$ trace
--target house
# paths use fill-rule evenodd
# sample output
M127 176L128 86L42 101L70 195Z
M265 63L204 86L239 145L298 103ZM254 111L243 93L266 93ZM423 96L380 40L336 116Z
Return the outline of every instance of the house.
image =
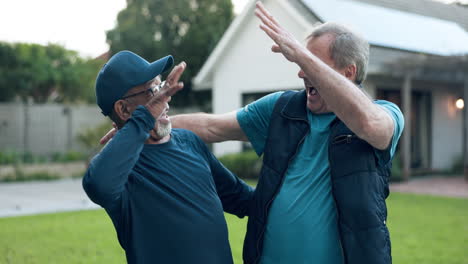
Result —
M345 23L361 32L369 41L371 45L368 77L364 85L365 90L375 98L392 101L400 106L406 118L406 128L399 147L402 154L404 171L407 175L411 169L445 170L451 168L455 161L463 156L465 149L463 110L456 107L456 101L463 98L468 86L468 69L447 70L443 67L431 68L429 61L462 57L468 54L468 8L456 5L448 5L427 0L263 0L265 5L281 23L288 30L299 39L304 40L316 22L335 21ZM270 92L292 89L303 89L303 83L297 76L298 68L295 64L289 63L280 54L273 54L270 50L272 42L259 28L259 20L252 14L256 3L252 0L247 5L242 13L236 17L194 80L195 90L212 90L213 113L223 113L232 111ZM225 142L214 145L214 152L218 155L242 150L242 142Z

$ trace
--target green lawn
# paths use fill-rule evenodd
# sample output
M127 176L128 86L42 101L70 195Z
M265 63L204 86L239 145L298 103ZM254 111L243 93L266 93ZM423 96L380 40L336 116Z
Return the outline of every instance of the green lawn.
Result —
M124 253L118 244L111 222L103 210L77 212L6 218L0 218L0 263L45 263L49 264L56 263L125 263ZM389 211L390 216L388 222L392 238L393 264L468 264L468 200L393 193L388 201ZM229 224L231 245L236 263L241 263L242 245L246 221L227 215L227 220Z

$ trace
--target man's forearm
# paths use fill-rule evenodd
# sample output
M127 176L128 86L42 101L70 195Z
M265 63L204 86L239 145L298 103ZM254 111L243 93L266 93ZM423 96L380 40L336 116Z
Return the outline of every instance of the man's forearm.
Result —
M327 105L356 135L365 140L376 148L383 149L388 145L393 134L393 121L389 115L380 107L372 102L362 90L349 80L327 65L307 50L303 49L297 63L313 83L318 92Z
M174 128L181 128L189 130L196 134L206 143L210 143L221 142L231 140L247 141L247 138L238 124L235 112L220 115L216 114L198 113L177 115L171 117L171 121Z
M107 144L101 152L93 158L83 180L83 186L86 192L91 199L104 207L119 198L120 194L123 190L129 174L136 163L144 146L144 143L148 136L148 132L154 125L154 118L151 118L149 112L144 113L140 110L136 110L133 117L130 120L115 136L113 140Z
M214 140L211 140L207 126L209 117L210 114L204 113L193 113L189 114L183 114L172 116L170 118L173 128L181 128L189 130L193 132L199 136L203 141L209 143L214 142Z

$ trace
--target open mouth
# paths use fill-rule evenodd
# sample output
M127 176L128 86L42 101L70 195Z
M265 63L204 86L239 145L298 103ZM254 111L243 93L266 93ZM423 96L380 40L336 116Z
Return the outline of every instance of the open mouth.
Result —
M309 95L316 95L318 94L317 90L313 87L309 86L306 87L307 93Z

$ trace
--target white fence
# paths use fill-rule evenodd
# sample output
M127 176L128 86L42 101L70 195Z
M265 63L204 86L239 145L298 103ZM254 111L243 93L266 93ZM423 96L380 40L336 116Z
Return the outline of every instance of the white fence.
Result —
M77 140L77 135L89 128L95 127L105 122L107 118L102 115L100 110L97 106L87 105L38 104L6 103L0 103L0 152L11 150L18 152L29 152L35 154L51 154L59 152L62 153L70 150L87 151ZM177 109L171 108L170 114L193 112L197 112L202 111L198 108L191 108Z
M77 140L77 135L85 129L96 126L104 122L105 118L100 112L98 106L78 105L42 104L2 103L0 106L0 151L4 151L11 150L21 152L30 152L36 154L49 154L57 152L64 152L70 150L83 150L83 146L81 146Z

